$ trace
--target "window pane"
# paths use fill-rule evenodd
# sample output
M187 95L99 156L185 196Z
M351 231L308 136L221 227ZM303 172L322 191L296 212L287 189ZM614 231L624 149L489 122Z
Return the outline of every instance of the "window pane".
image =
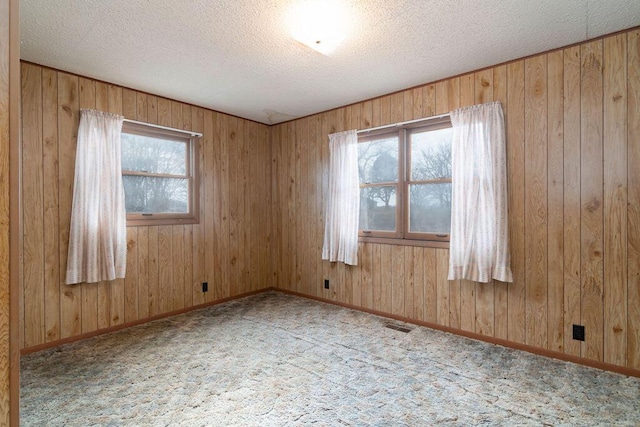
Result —
M361 188L360 193L360 213L359 228L362 230L371 230L392 231L396 231L396 188L391 186L383 186L379 187L373 187Z
M411 185L409 189L410 195L410 232L424 232L450 234L451 210L451 183L440 183L438 184L421 184Z
M123 176L123 180L125 193L125 204L127 213L189 213L188 194L188 179L139 176Z
M452 128L445 128L443 129L412 133L410 134L411 152L411 176L412 180L430 180L451 177L451 148Z
M358 143L358 153L359 173L360 183L396 182L398 178L398 136L366 142Z
M122 169L128 171L136 171L152 173L180 175L186 175L186 156L187 144L179 141L168 140L133 134L122 133Z

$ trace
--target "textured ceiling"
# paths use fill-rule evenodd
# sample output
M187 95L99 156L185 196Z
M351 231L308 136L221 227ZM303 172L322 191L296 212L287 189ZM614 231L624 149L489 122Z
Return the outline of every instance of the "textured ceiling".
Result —
M21 57L25 60L183 101L268 124L281 122L528 55L640 25L640 0L345 0L350 15L351 29L346 39L331 56L324 56L293 40L287 32L286 16L294 0L21 0Z

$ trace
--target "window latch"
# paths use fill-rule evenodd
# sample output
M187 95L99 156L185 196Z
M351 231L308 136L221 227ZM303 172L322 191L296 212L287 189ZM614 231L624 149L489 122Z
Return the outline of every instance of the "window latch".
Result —
M366 234L370 234L372 232L368 230L363 230L362 233Z
M153 216L153 214L151 213L142 213L142 216Z
M436 234L437 237L446 237L449 235L447 234Z

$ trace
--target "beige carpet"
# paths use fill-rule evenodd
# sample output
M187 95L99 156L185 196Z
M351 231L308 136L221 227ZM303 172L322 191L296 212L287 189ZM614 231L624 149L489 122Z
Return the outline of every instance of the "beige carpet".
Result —
M340 426L509 425L640 425L640 380L508 349L416 326L408 333L384 327L388 319L274 292L270 292L27 356L21 361L21 421L24 426L175 426L273 426L296 425Z

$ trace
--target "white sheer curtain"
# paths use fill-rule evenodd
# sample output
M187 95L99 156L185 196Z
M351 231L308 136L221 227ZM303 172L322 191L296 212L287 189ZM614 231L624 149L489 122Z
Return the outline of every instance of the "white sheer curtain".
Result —
M505 282L512 282L509 250L507 206L506 158L504 119L500 101L456 110L451 113L453 129L452 152L452 212L450 242L449 280L464 279L481 282L490 282L494 279Z
M124 278L126 266L126 216L121 168L121 131L124 117L99 111L82 109L78 135L72 210L66 280L67 284L86 282L94 282Z
M359 206L359 191L357 136L356 129L329 135L330 152L329 175L329 186L325 211L325 227L322 260L339 261L352 265L357 265L358 236Z

